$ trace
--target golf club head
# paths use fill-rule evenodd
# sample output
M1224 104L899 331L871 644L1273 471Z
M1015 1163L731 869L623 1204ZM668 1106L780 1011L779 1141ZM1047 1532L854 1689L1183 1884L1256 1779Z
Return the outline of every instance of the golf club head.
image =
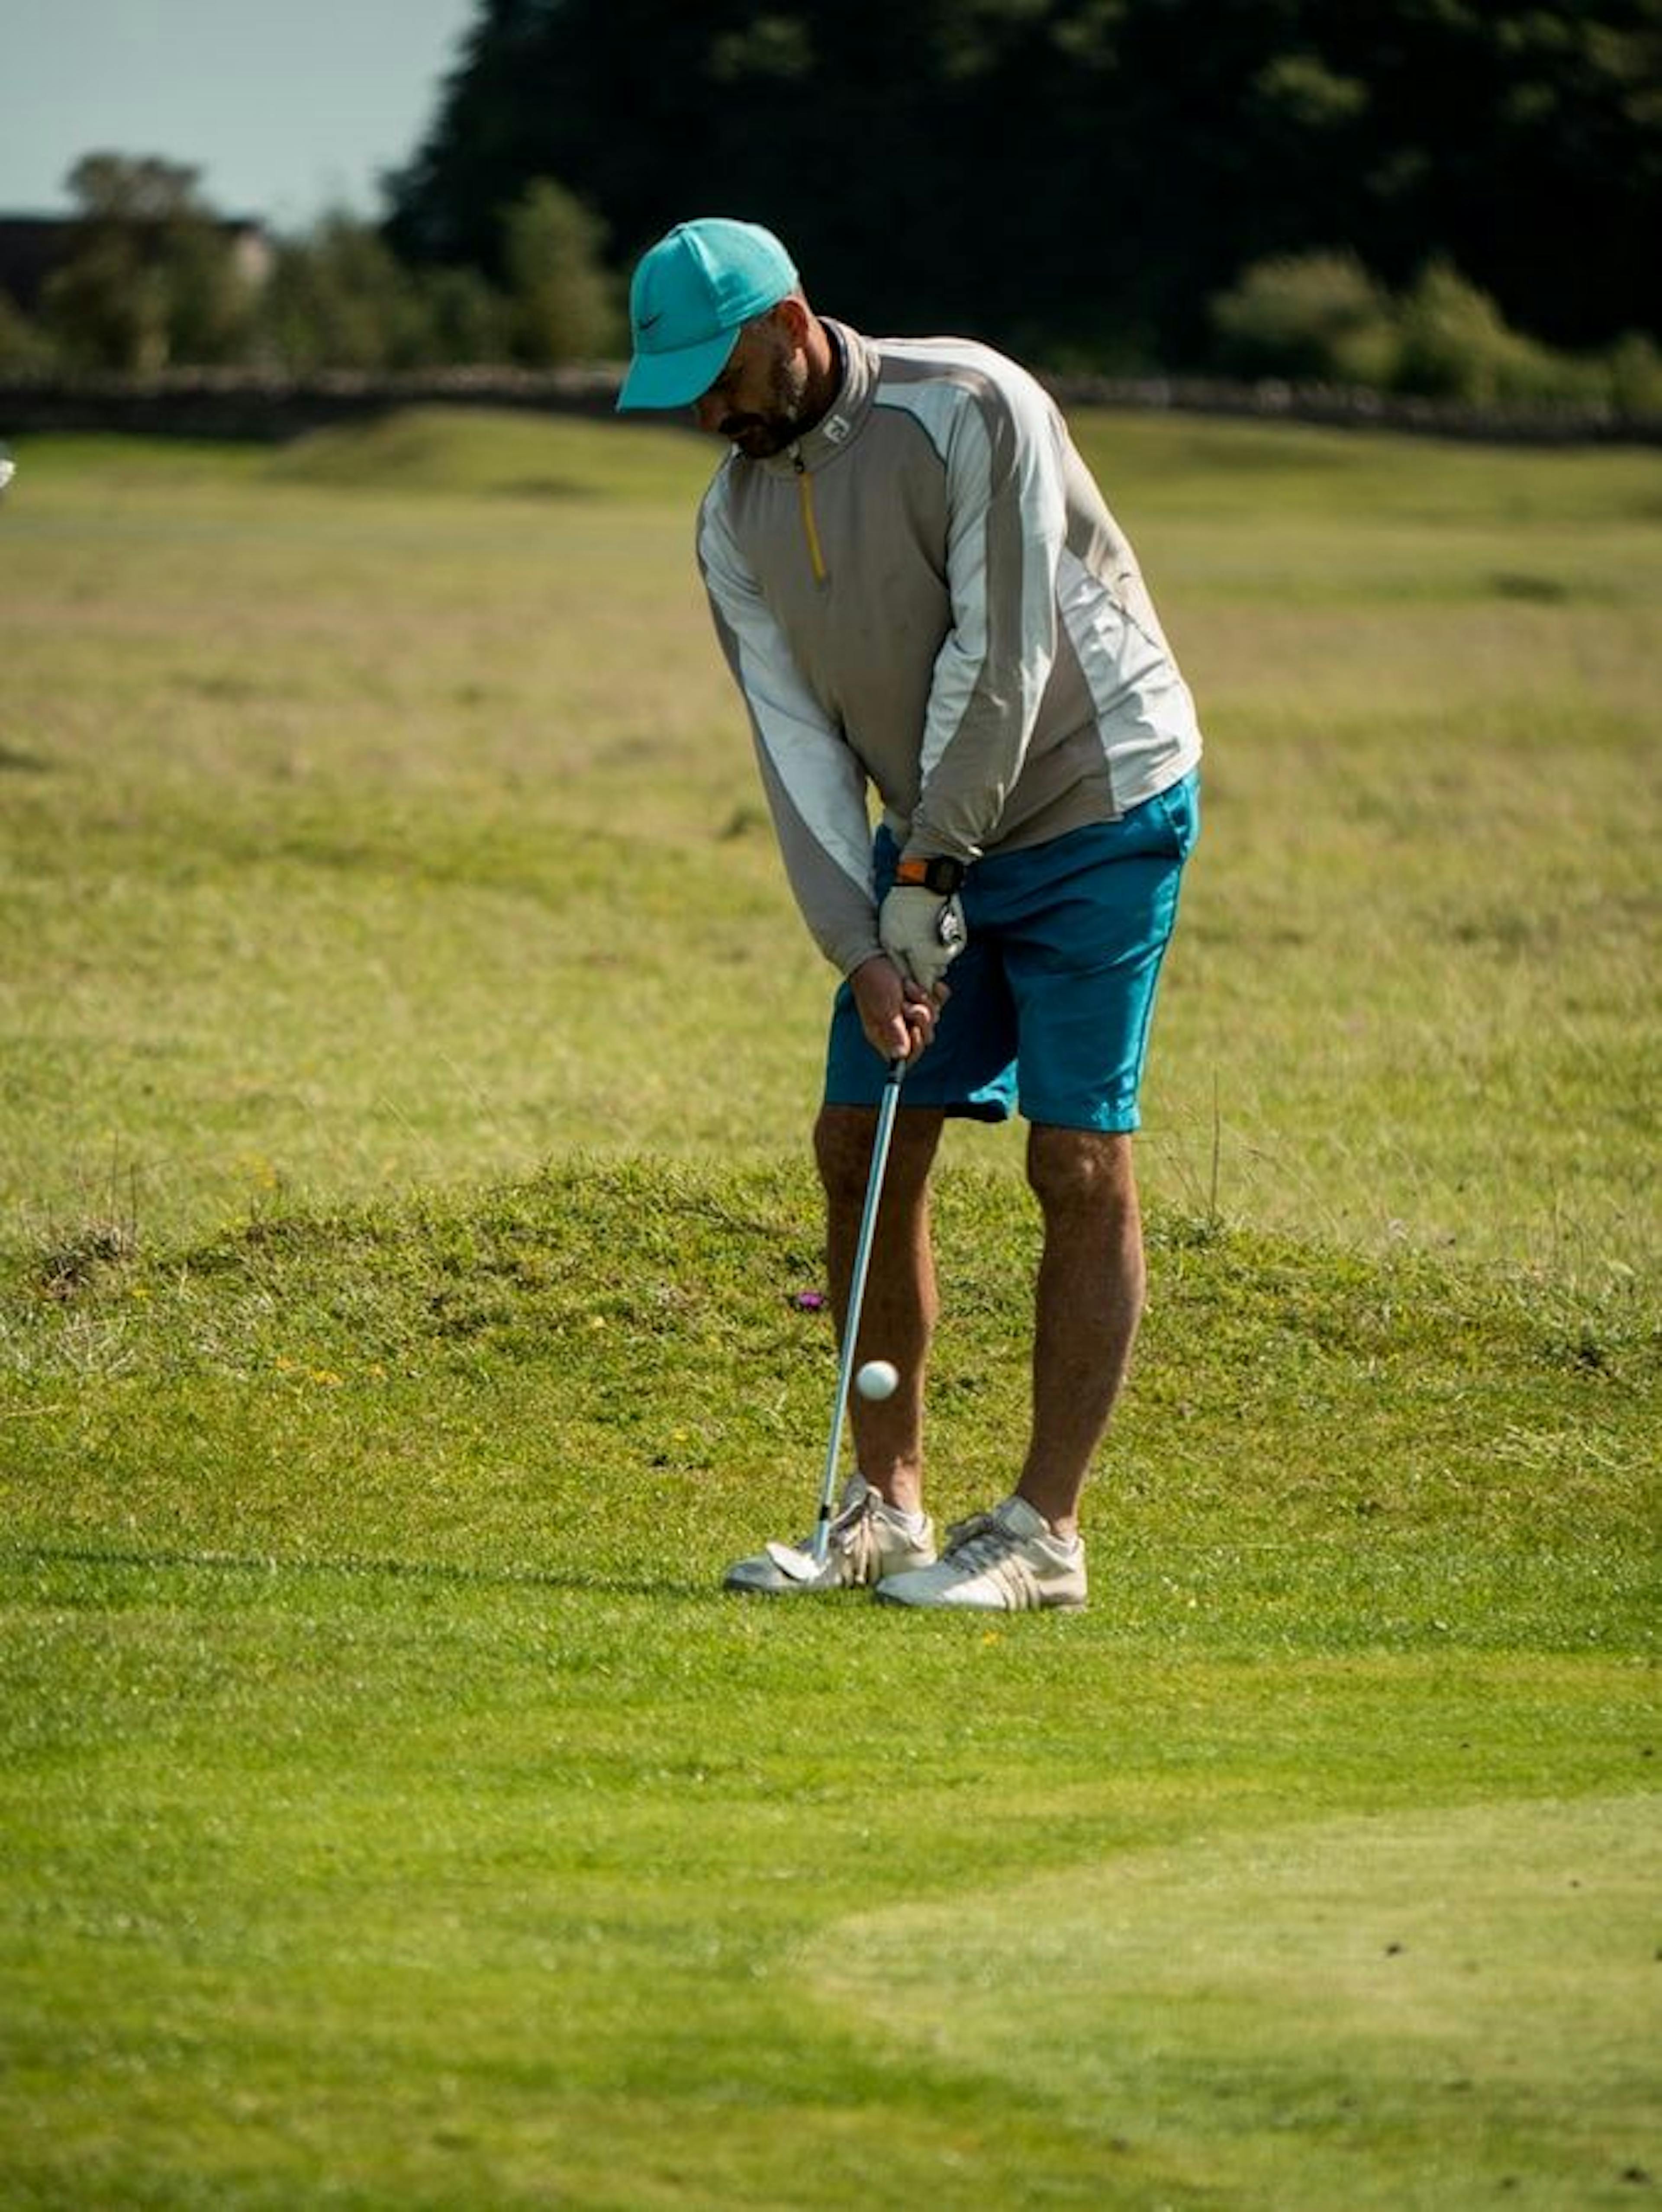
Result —
M824 1571L824 1562L815 1558L810 1550L775 1540L768 1541L765 1547L769 1558L788 1578L796 1583L807 1583L819 1579Z

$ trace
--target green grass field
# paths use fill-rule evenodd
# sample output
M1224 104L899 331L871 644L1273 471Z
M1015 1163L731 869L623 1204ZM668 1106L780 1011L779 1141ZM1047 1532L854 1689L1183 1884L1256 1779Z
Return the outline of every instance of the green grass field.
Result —
M1144 1106L1152 1300L1131 1387L1090 1504L1093 1610L1007 1623L724 1600L721 1566L810 1510L834 1375L828 1324L792 1301L820 1276L807 1146L826 981L788 908L741 728L691 570L691 514L711 453L674 432L457 412L321 434L277 453L82 438L23 441L0 532L0 2203L22 2207L1078 2206L1283 2212L1634 2206L1662 2187L1656 1793L1658 696L1662 689L1662 454L1523 452L1122 416L1082 418L1079 434L1141 553L1208 726L1207 825L1167 974ZM945 1146L938 1207L946 1310L931 1412L934 1507L949 1518L1008 1488L1024 1421L1026 1306L1037 1240L1014 1133L956 1130Z

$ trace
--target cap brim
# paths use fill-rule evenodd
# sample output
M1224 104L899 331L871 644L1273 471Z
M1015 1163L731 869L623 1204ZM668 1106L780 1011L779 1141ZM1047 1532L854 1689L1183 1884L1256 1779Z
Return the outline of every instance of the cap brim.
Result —
M673 410L691 406L717 380L739 341L740 331L735 329L689 348L657 353L641 351L635 356L616 401L617 410Z

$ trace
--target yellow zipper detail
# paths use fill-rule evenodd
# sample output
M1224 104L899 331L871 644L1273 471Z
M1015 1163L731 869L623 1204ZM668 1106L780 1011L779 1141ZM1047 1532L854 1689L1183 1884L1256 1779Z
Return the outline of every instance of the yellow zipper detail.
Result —
M814 511L811 478L799 454L794 460L802 519L810 558L813 574L817 584L825 585L828 575L818 530Z

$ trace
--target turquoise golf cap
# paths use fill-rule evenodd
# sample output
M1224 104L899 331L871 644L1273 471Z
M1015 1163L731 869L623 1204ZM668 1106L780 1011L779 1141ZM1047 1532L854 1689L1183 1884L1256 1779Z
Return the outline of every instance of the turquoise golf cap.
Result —
M618 410L681 408L691 405L721 375L744 324L795 291L799 282L795 267L778 239L759 225L728 217L708 217L680 223L643 255L636 269L630 290L633 358L616 404Z

